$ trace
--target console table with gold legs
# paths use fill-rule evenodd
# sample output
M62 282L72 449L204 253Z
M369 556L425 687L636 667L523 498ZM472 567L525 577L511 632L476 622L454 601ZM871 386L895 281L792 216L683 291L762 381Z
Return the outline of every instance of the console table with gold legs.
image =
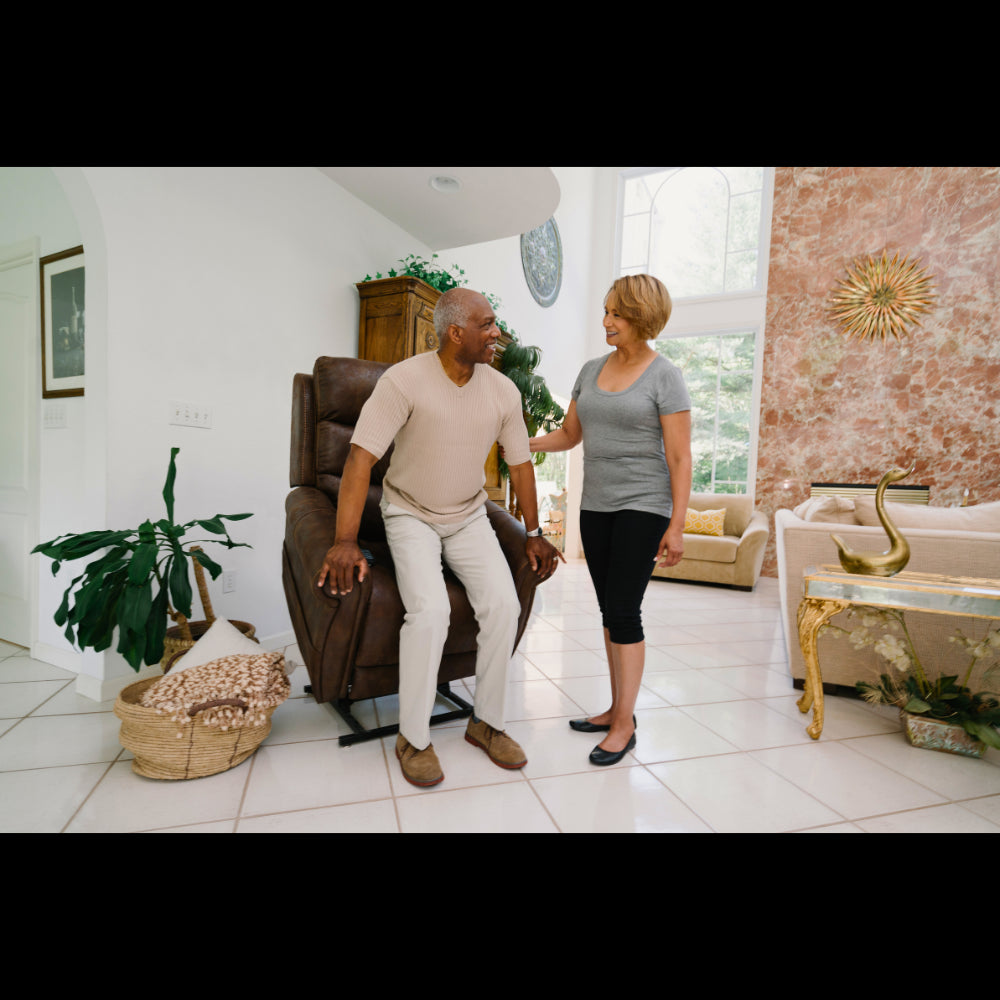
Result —
M817 649L819 629L833 616L853 605L861 605L994 619L1000 619L1000 580L947 576L906 571L887 577L850 574L835 566L810 566L804 570L803 595L797 614L798 635L806 670L803 693L797 704L802 713L813 711L812 721L806 728L811 738L818 739L822 732L824 717L822 678Z

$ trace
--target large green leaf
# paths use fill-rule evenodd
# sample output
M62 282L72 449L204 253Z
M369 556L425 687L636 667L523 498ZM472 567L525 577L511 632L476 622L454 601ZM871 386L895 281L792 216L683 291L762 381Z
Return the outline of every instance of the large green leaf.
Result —
M222 571L222 567L208 556L204 551L196 550L191 553L192 557L198 561L204 568L208 570L213 580L218 578Z
M207 531L217 534L227 534L225 526L221 522L218 514L214 518L203 520L196 520L191 524L197 524Z
M61 561L70 561L78 559L104 548L116 546L130 537L134 532L130 530L122 531L101 530L74 535L67 535L39 545L32 549L32 553L39 553Z
M145 646L144 636L130 629L119 627L119 642L116 651L123 656L136 672L140 669Z
M167 626L167 591L164 586L157 594L152 603L145 639L144 659L146 663L151 665L160 661L163 655L165 634Z
M130 583L137 584L149 579L158 556L158 547L154 541L140 543L135 550L130 561L128 574Z
M187 618L191 619L192 599L192 592L186 554L177 546L171 562L168 576L169 590L173 605L176 610Z
M139 634L144 634L152 607L151 581L147 579L142 583L137 585L130 582L125 588L121 598L118 619L121 628L130 630Z
M989 746L1000 749L1000 735L995 728L986 724L974 721L967 721L962 724L966 731Z
M54 619L55 623L60 626L64 625L68 618L69 610L69 602L71 593L78 582L83 579L83 573L72 581L65 591L60 605L55 614Z
M82 621L88 614L92 607L98 607L109 599L109 595L115 593L118 586L118 578L121 573L123 581L127 577L128 565L123 556L125 550L117 550L108 553L106 557L88 566L84 581L77 595L74 616L77 621Z
M176 456L179 452L179 448L173 447L171 451L167 475L162 494L165 502L169 521L173 524L174 518L174 486L176 478Z
M77 639L81 648L92 647L97 653L110 647L117 620L118 604L127 582L127 568L122 568L106 578L105 584L101 591L101 601L97 604L95 613L84 618L77 613Z

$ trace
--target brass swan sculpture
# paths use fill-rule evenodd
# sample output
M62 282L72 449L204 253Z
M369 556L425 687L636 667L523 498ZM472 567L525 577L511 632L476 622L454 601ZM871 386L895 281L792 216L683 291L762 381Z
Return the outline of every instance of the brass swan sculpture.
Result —
M915 465L911 464L907 470L896 468L889 471L883 476L877 487L875 499L876 512L889 537L890 547L885 553L865 552L855 552L846 545L840 536L834 534L830 536L838 547L840 563L847 573L887 577L899 573L906 565L910 556L910 549L908 543L890 519L884 508L884 494L889 483L904 479L913 472Z

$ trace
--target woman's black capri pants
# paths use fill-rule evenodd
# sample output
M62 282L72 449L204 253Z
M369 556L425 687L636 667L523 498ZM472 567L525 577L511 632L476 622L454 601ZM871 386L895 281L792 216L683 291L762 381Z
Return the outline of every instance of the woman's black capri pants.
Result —
M618 645L644 641L641 617L641 606L645 590L651 576L659 544L670 523L670 518L644 511L628 510L613 512L598 512L582 510L580 517L581 538L588 567L595 589L604 627L608 629L610 640Z

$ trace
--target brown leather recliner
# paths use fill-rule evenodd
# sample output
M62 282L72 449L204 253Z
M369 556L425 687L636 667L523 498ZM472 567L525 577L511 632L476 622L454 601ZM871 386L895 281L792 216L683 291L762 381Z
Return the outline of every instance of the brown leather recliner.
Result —
M321 589L316 583L326 553L334 542L338 493L353 431L362 407L388 364L348 358L321 357L315 363L312 375L295 374L293 384L290 484L293 488L286 500L286 529L283 550L283 584L296 638L310 677L310 690L317 702L331 702L353 731L339 740L342 745L398 732L398 724L365 731L351 713L351 703L398 692L399 633L405 618L379 507L392 447L374 467L357 542L369 558L370 574L346 596L335 595L327 581ZM461 582L446 568L445 580L453 611L438 677L439 692L460 707L456 711L433 715L432 724L470 715L473 707L450 691L449 681L475 675L477 623ZM509 563L521 607L515 641L515 650L526 626L540 577L532 570L525 552L525 527L497 504L486 500L488 516Z

